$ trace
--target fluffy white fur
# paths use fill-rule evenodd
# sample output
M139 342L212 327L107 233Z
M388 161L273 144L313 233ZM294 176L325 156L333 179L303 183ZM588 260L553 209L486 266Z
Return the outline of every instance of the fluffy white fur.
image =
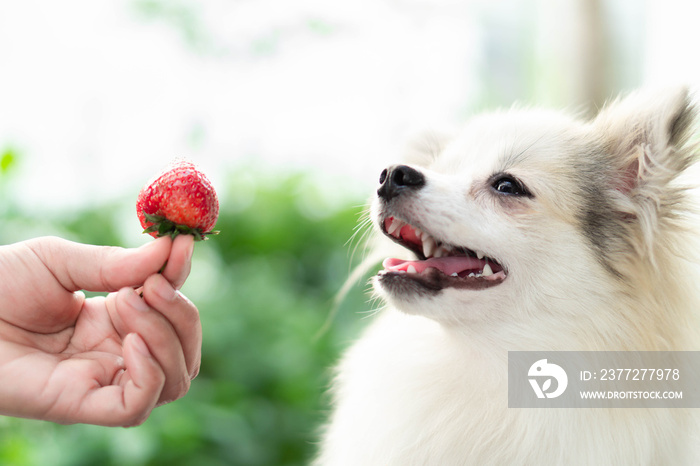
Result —
M426 177L425 187L387 203L376 197L371 213L378 226L388 214L398 216L444 242L482 251L507 269L507 278L499 285L481 290L446 288L433 294L383 285L379 278L374 285L387 304L339 364L332 390L334 410L324 432L317 465L329 466L492 465L625 465L700 464L692 453L698 440L694 409L507 409L507 350L699 350L700 281L690 191L683 182L698 152L692 136L695 113L685 88L668 91L637 93L612 103L591 121L581 121L556 112L513 110L476 117L455 138L437 138L410 154L410 165ZM490 183L496 173L508 173L524 183L531 197L498 196ZM415 258L411 252L380 239L389 256Z

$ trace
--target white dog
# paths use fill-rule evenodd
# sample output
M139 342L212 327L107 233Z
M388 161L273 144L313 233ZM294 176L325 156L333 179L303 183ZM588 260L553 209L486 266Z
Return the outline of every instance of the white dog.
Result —
M646 350L699 350L700 278L694 256L698 252L688 190L681 181L700 151L691 137L696 115L686 88L669 91L633 94L608 106L593 121L580 121L555 112L514 110L477 117L456 138L435 140L420 154L414 150L408 162L385 169L370 213L378 231L401 246L398 257L386 259L373 284L387 305L342 359L332 388L334 410L325 431L316 464L325 466L496 465L659 465L700 464L690 456L695 438L693 409L516 409L507 407L508 350Z

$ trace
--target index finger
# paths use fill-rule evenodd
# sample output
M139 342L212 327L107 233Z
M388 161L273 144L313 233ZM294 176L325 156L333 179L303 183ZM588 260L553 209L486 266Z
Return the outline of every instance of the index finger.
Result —
M162 272L162 274L172 285L176 290L182 287L189 274L191 267L191 262L194 246L194 237L191 235L178 235L173 241L172 248L166 264Z

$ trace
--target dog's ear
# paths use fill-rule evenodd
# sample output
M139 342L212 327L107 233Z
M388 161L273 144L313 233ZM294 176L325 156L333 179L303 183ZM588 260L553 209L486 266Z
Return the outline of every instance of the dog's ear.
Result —
M609 171L604 177L612 204L610 208L621 229L628 232L627 238L637 252L655 262L659 243L659 229L673 228L672 224L686 208L684 188L674 181L697 157L699 144L690 137L696 127L696 111L686 87L657 92L640 92L613 103L601 112L592 123L597 136L601 137L605 150L602 161Z
M692 105L688 89L683 87L652 92L639 92L609 105L597 116L593 123L598 134L602 136L613 166L616 170L617 189L624 193L633 195L644 189L664 186L691 164L694 154L692 150L678 150L686 144L696 112Z
M450 133L432 130L416 133L408 139L402 151L402 160L406 163L423 167L426 167L440 155L453 136Z

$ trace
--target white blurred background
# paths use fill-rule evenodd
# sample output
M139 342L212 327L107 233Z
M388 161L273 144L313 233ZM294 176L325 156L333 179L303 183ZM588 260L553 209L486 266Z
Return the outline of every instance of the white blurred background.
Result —
M348 197L368 193L380 170L393 160L406 135L419 128L455 126L477 111L519 102L591 112L619 92L647 85L700 82L700 61L698 57L700 3L677 0L403 0L119 0L0 1L0 153L16 172L0 181L27 211L70 208L136 194L143 182L175 157L188 157L201 165L218 186L230 170L313 170L321 180L353 179Z

